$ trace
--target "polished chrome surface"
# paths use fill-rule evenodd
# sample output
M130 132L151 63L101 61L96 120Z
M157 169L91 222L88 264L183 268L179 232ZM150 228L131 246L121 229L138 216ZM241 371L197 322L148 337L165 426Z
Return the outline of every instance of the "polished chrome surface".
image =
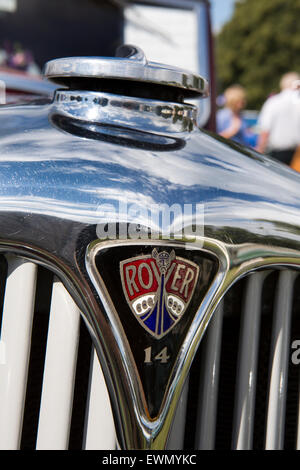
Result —
M62 83L62 79L68 78L86 78L101 79L126 80L148 84L152 84L168 86L178 88L186 92L191 96L208 96L208 84L205 79L191 72L185 71L177 67L155 62L148 62L143 52L133 46L123 46L123 49L119 49L119 53L123 53L126 49L131 50L126 57L111 57L107 58L99 57L74 57L57 59L47 62L44 69L44 76L50 80Z
M35 95L40 95L48 98L52 98L57 85L53 84L48 80L43 80L38 76L34 76L18 74L11 70L11 71L0 69L0 79L5 83L7 90L13 90L17 92L22 92L31 93Z
M119 443L124 448L164 448L185 380L202 337L219 303L227 291L236 281L250 272L262 268L283 266L300 269L299 224L300 207L299 188L300 178L298 174L271 159L199 130L190 115L187 128L177 123L176 115L154 119L147 109L129 110L128 97L118 96L119 110L118 120L113 120L95 104L89 117L88 106L84 112L87 118L83 120L84 101L74 99L71 104L71 96L83 98L81 92L59 92L54 102L50 105L1 108L0 113L0 225L0 247L2 251L18 253L53 270L69 291L81 310L93 337L110 393ZM204 204L204 235L188 243L165 239L156 240L155 245L204 249L216 254L220 261L219 273L199 309L174 370L163 409L157 420L151 421L145 416L141 391L126 339L110 313L113 308L93 266L93 258L96 252L116 243L125 244L133 241L98 241L96 226L110 221L98 208L106 203L118 208L124 200L144 209L156 204L181 205L193 203ZM139 106L150 105L149 100L139 98ZM105 100L107 96L98 92L96 98ZM65 107L59 97L68 96ZM136 124L134 129L129 125L132 118ZM156 110L160 103L156 101L152 105ZM191 225L188 219L183 221L184 226ZM133 243L145 243L139 239Z
M121 58L127 58L131 60L138 61L139 61L145 64L147 63L146 57L142 49L136 46L127 44L122 44L124 45L119 46L116 51L115 56Z
M140 130L147 132L165 133L171 133L175 134L187 131L188 132L192 131L195 125L197 111L196 107L190 104L181 104L169 102L164 103L160 101L147 99L125 97L110 93L106 93L82 91L57 90L54 97L54 105L51 112L52 115L58 115L83 121L96 125L99 123L107 125L123 127L127 129ZM99 133L99 128L85 125L87 130L93 131L95 138ZM119 131L116 135L121 136ZM155 141L154 136L151 140Z

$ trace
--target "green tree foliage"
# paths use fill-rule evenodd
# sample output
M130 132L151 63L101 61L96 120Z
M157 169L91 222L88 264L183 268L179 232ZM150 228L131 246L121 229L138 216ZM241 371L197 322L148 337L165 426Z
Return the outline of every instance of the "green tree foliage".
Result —
M218 85L219 93L232 84L238 83L246 87L248 98L248 109L260 109L267 96L273 92L278 91L279 80L284 73L294 70L300 72L300 0L237 0L234 15L230 21L226 23L216 39L216 58Z

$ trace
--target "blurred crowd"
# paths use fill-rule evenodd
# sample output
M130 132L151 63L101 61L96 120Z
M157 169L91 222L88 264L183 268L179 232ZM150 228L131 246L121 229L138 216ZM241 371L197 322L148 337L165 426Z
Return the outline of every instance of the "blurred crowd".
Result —
M259 113L255 131L249 127L244 112L247 102L247 94L245 89L239 85L234 85L226 89L223 96L224 101L224 105L217 113L217 132L222 136L233 140L244 145L252 147L259 152L268 154L280 161L291 166L296 170L300 170L300 75L296 72L288 72L280 79L280 92L272 95L267 98Z
M24 48L18 43L13 44L6 40L0 49L0 67L3 67L16 70L22 71L31 74L36 75L40 75L40 70L34 60L32 52Z

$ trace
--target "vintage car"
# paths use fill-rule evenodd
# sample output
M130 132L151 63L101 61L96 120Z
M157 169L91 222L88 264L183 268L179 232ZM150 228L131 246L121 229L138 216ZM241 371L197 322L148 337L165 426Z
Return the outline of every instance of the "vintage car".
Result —
M208 96L209 84L200 75L171 66L147 60L141 49L133 46L122 46L115 57L70 57L51 60L45 65L44 76L58 85L53 100L0 108L0 286L1 316L0 358L0 449L148 449L300 449L299 389L300 329L298 298L300 255L299 230L300 201L299 197L300 177L296 172L271 159L218 136L198 126L197 106L188 101Z

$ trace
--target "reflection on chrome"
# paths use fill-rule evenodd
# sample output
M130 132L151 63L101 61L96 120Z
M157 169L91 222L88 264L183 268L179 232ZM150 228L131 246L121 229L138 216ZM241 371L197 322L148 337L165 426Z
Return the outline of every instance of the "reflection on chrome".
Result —
M263 267L280 266L300 267L300 221L299 175L268 158L200 130L195 124L196 114L193 106L99 92L58 90L52 104L0 108L0 216L1 226L0 251L19 253L55 271L74 298L88 323L106 378L111 397L119 443L122 448L160 449L166 447L169 432L181 391L192 361L205 330L218 304L230 286L247 273ZM191 324L171 375L163 404L157 416L150 419L128 342L116 318L115 308L95 267L95 255L114 246L124 249L133 244L139 246L152 245L197 252L202 249L219 259L218 272ZM99 213L99 208L106 204L117 209L124 201L149 210L156 205L178 205L183 209L185 204L202 204L204 211L204 234L196 237L194 243L172 239L99 241L96 224L113 222L113 215ZM135 222L149 227L141 211ZM182 219L183 229L192 225L188 215ZM158 221L153 229L163 233L162 223ZM118 223L124 222L120 213Z

